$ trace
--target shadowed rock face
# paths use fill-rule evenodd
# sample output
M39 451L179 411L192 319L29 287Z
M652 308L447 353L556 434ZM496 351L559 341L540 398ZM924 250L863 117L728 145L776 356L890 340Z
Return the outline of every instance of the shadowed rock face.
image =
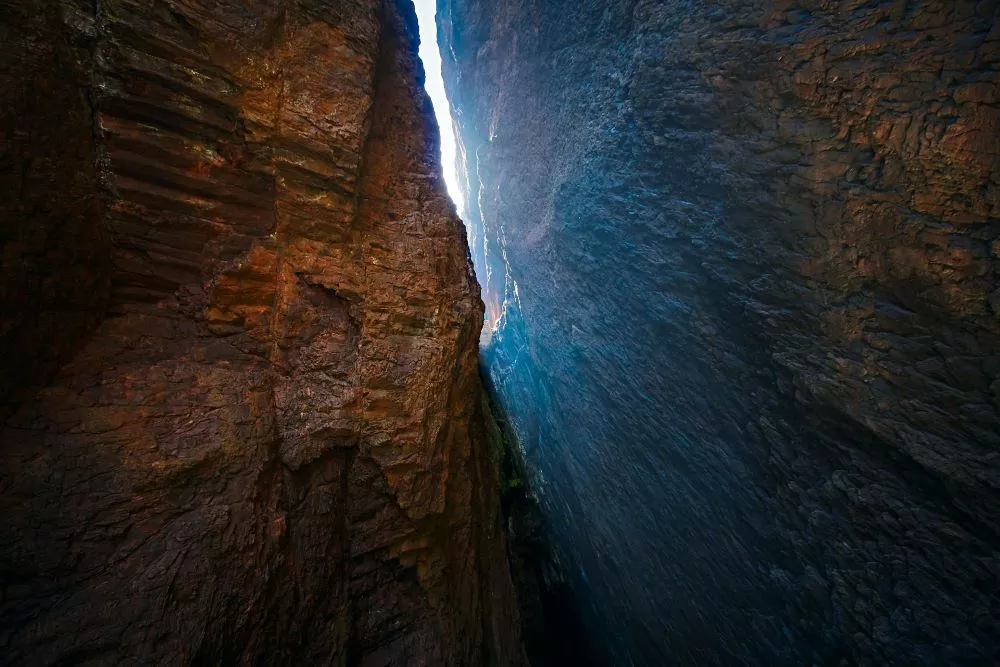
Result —
M436 129L420 81L415 17L409 1L52 1L0 4L2 108L3 263L0 269L3 419L0 441L0 664L75 664L516 664L521 661L517 618L482 416L476 350L483 313L460 222L444 195L436 164Z
M501 402L523 446L554 547L590 632L618 664L991 664L1000 660L1000 296L996 277L1000 261L1000 17L994 0L726 0L711 3L676 0L438 0L442 53L467 167L471 243L487 306L486 359Z

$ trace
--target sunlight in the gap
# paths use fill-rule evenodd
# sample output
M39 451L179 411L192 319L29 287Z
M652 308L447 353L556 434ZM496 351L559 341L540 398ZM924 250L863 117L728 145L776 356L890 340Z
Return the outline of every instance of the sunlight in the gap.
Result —
M448 192L460 213L464 210L464 197L459 185L456 158L456 143L452 121L441 70L442 65L437 40L437 29L435 21L436 0L414 0L421 39L419 54L424 67L426 78L425 88L432 101L441 136L441 159L444 177Z

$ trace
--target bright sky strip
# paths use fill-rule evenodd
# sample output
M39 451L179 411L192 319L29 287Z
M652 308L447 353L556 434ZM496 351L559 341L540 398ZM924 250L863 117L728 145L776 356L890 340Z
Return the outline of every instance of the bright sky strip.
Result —
M459 185L456 157L456 139L442 75L442 64L437 39L437 29L435 21L436 0L414 0L421 39L419 54L425 70L426 79L425 88L431 99L441 136L441 161L444 178L448 192L460 213L464 207L464 198Z

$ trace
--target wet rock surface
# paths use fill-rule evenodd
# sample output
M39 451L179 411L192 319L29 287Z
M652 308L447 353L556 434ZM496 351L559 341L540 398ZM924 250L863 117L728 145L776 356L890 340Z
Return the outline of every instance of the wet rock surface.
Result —
M991 664L1000 660L1000 304L998 300L1000 23L996 1L730 0L713 3L674 1L438 0L444 71L466 161L472 250L487 306L485 362L521 446L559 564L581 607L588 635L603 644L613 664Z
M0 435L0 664L297 664L425 665L520 664L522 657L494 470L488 453L476 354L482 311L461 224L444 194L436 163L436 134L418 60L416 19L409 1L55 1L0 4L4 54L0 77L6 92L0 148L4 219L2 280L3 426Z

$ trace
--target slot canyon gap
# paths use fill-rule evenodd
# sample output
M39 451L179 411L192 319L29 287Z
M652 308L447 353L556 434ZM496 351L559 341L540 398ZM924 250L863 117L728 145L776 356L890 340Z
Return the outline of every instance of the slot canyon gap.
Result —
M341 666L1000 665L1000 0L0 0L0 212L0 665L337 665Z

